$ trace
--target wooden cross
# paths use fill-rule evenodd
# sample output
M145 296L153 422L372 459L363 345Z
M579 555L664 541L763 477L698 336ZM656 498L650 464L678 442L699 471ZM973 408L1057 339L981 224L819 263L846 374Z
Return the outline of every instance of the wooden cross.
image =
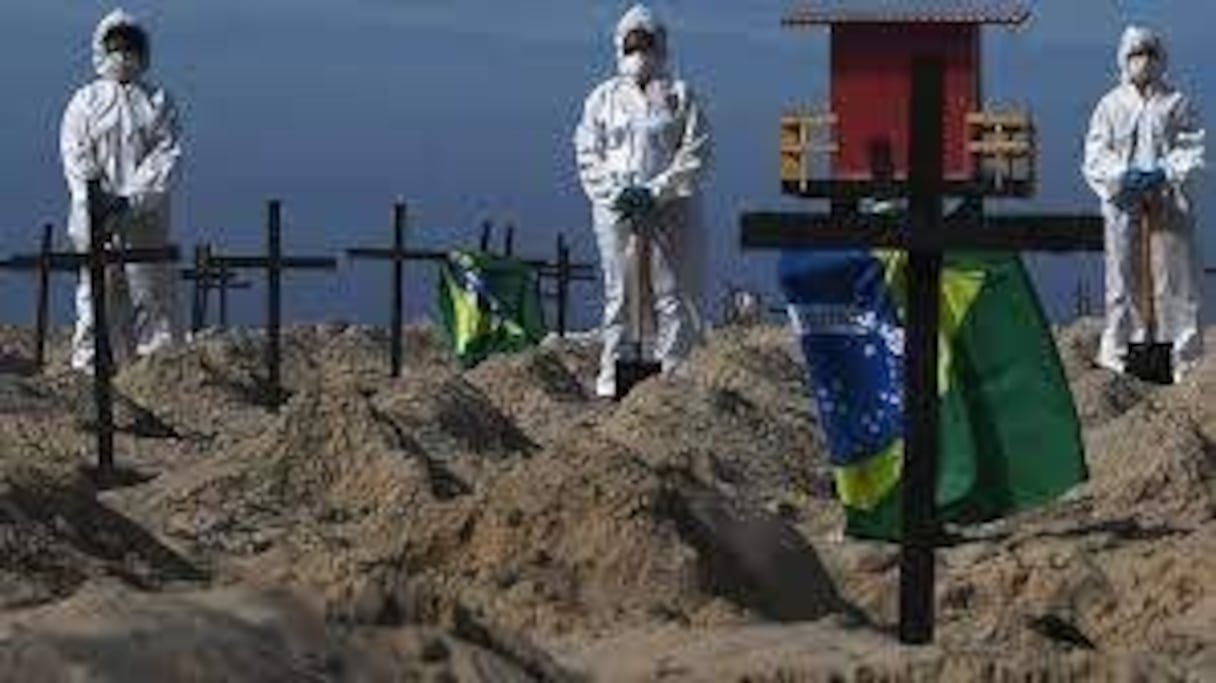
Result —
M392 247L386 248L359 247L347 249L347 256L355 260L386 260L392 263L390 307L390 371L392 377L400 377L402 373L404 347L403 336L404 312L404 262L412 260L444 261L447 257L446 252L435 250L410 250L405 248L407 221L407 205L399 200L393 204L391 222L393 233Z
M489 252L491 249L491 241L493 230L493 223L489 219L482 222L481 230L481 234L479 242L479 250L483 252ZM503 255L509 256L513 256L514 230L514 224L507 224L505 232L503 248Z
M552 262L539 259L522 259L523 263L534 268L538 276L538 287L544 280L555 280L554 292L541 291L541 297L555 301L556 322L559 336L564 336L567 329L567 319L570 285L574 282L596 282L598 278L593 263L571 263L569 251L563 233L557 235L556 260ZM513 258L514 252L513 248L515 225L508 223L506 227L502 255ZM483 252L489 252L493 225L490 221L485 221L482 225L480 248Z
M536 283L538 288L547 280L552 280L555 284L552 292L541 290L540 294L542 298L554 301L556 324L558 335L564 337L567 330L567 317L569 305L569 295L571 284L575 282L596 282L597 278L593 263L571 263L569 249L565 242L564 233L559 233L556 238L555 261L539 259L521 259L522 263L534 269L537 275ZM514 226L508 225L506 239L504 243L506 256L512 256L512 242Z
M113 266L135 263L175 263L179 258L178 248L171 245L159 248L117 248L108 246L109 224L120 214L109 205L98 180L91 180L87 186L90 239L88 252L57 252L52 250L51 226L44 226L40 253L15 256L4 264L8 269L35 270L39 273L37 358L40 366L44 360L44 348L49 316L49 279L52 272L80 273L84 267L90 279L94 331L93 384L97 445L97 479L103 487L115 479L113 393L114 358L111 346L107 293L108 270Z
M833 199L832 211L825 215L793 213L745 213L741 220L743 249L815 248L820 249L893 248L908 251L905 413L904 418L905 451L900 572L900 639L907 644L931 643L934 629L934 548L940 529L935 507L939 429L937 370L938 366L938 329L943 251L952 250L1067 251L1104 249L1101 217L1085 215L984 216L982 211L983 181L973 185L943 180L943 64L935 59L919 59L912 66L913 87L910 105L910 171L907 183L890 179L873 181L819 181L818 197ZM848 208L848 201L866 196L908 198L908 216L864 215ZM947 220L943 215L943 196L951 192L966 197L965 209Z
M265 256L243 255L224 255L212 254L207 257L208 264L225 272L254 269L264 271L267 279L266 324L267 343L265 360L267 372L267 387L272 394L269 401L272 411L277 411L285 395L281 385L281 326L282 280L283 272L289 270L333 271L337 269L337 259L323 256L283 256L281 243L282 205L281 200L269 200L266 227L267 239L267 250Z
M599 280L593 263L571 263L570 249L565 241L564 233L558 233L556 240L556 263L537 260L524 260L525 263L535 268L538 275L538 283L548 279L555 282L553 292L542 292L542 296L554 300L556 323L558 335L564 337L568 328L567 319L569 304L569 296L571 284L577 282L593 283Z
M193 283L191 319L191 331L196 334L206 325L211 291L218 291L218 323L221 328L226 328L228 324L228 295L231 290L247 290L251 288L251 282L241 280L225 265L212 264L212 249L210 245L200 243L195 246L193 267L181 270L181 279Z
M37 271L35 311L35 337L34 368L40 372L45 366L45 354L46 342L49 331L50 279L53 271L51 259L53 253L53 225L44 224L38 255L28 255L0 261L0 270Z
M1076 282L1076 286L1074 295L1075 303L1074 314L1076 318L1088 317L1095 313L1090 290L1090 286L1087 280L1083 275L1079 275Z

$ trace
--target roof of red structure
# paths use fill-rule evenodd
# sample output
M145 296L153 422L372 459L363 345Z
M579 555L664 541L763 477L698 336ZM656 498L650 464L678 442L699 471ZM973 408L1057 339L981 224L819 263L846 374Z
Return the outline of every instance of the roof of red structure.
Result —
M1030 17L1029 5L1024 0L801 0L785 17L782 23L787 26L805 26L847 23L953 23L1018 25Z

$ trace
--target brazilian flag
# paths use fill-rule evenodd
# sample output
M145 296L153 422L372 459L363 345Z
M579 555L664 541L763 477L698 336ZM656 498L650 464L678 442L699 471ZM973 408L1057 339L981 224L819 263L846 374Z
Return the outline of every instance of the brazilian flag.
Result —
M481 252L456 250L449 253L440 270L438 306L443 327L453 352L463 367L473 367L495 353L518 351L536 345L545 334L537 275L531 267L517 259Z
M961 524L981 523L1047 503L1087 479L1079 420L1047 320L1020 257L1002 253L956 252L945 256L939 324L940 445L936 499L939 521ZM847 510L847 533L854 537L898 541L901 533L901 478L903 461L905 253L881 251L833 252L791 251L781 256L780 279L807 362L811 390L826 435L838 494Z

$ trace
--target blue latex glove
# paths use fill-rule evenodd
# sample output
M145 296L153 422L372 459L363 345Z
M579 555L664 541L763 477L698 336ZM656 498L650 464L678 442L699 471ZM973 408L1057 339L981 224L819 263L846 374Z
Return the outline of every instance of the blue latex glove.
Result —
M1158 189L1166 183L1167 178L1164 170L1158 167L1143 173L1141 179L1145 186L1145 190L1153 190Z
M1164 170L1159 168L1155 168L1150 170L1132 169L1124 173L1120 182L1120 192L1124 200L1131 201L1138 199L1143 195L1158 189L1166 183L1166 176Z
M647 215L654 207L656 202L653 194L648 188L640 186L631 186L621 192L613 204L613 208L621 213L624 218L631 219L637 218Z
M1142 172L1137 169L1130 169L1122 174L1120 181L1120 193L1128 196L1136 195L1143 191Z

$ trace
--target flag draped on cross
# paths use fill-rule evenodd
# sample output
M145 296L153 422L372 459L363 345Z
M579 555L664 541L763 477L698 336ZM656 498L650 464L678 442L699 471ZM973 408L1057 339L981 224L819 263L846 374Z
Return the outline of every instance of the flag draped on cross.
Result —
M451 347L463 367L473 367L494 353L518 351L537 344L545 334L545 330L535 270L518 259L473 251L452 251L440 270L439 301L440 317Z
M942 287L939 341L940 453L935 497L940 521L962 524L984 522L1048 502L1087 478L1079 421L1047 321L1020 258L1007 254L953 252L946 256ZM905 253L885 251L786 251L780 263L780 282L789 302L790 316L806 357L812 394L827 438L839 497L846 508L849 536L899 541L901 530L901 478L903 464Z

